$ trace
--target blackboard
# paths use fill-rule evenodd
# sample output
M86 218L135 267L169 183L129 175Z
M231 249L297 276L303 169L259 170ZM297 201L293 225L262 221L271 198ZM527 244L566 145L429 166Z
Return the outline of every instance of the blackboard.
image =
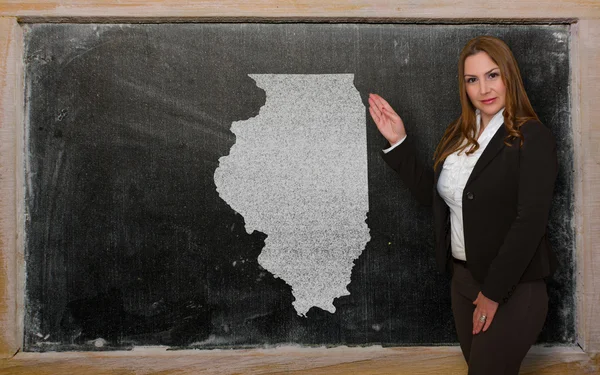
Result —
M251 75L352 75L352 83L366 107L368 92L380 93L400 112L424 162L432 164L431 155L446 126L459 114L456 61L461 48L472 37L486 33L504 39L511 47L519 63L533 107L558 140L560 168L550 222L550 241L560 260L560 268L549 282L550 312L539 342L558 344L575 342L573 187L573 149L570 107L569 26L563 25L260 24L156 24L142 25L39 24L25 26L26 100L26 274L25 349L29 351L126 349L138 345L165 345L175 348L240 348L286 344L317 345L439 345L457 342L451 316L448 277L437 273L433 258L433 241L430 209L420 206L378 155L385 143L370 119L365 116L369 240L352 266L348 294L333 299L334 313L314 306L301 315L294 307L292 288L258 263L269 234L247 230L244 218L221 199L214 179L220 158L228 156L236 140L231 124L259 116L268 96ZM326 207L333 212L341 207L333 200Z

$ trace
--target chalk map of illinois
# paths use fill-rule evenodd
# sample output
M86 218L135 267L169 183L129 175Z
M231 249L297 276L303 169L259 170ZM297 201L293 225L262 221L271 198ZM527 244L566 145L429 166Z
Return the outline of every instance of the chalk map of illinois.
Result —
M219 195L231 208L244 217L246 232L260 231L267 235L264 247L257 260L262 267L291 286L295 300L293 304L297 313L303 317L312 306L335 313L334 299L349 294L346 287L350 282L354 260L358 258L370 239L369 229L365 221L368 210L368 192L366 122L366 112L360 96L353 84L354 74L250 74L251 78L266 92L266 102L256 117L232 123L231 130L237 138L228 155L220 158L214 177Z

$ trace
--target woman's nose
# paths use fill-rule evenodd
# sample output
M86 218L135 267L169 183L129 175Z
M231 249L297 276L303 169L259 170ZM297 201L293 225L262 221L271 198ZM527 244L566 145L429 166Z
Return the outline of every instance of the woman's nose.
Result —
M480 94L487 94L489 92L489 88L485 81L486 80L480 80Z

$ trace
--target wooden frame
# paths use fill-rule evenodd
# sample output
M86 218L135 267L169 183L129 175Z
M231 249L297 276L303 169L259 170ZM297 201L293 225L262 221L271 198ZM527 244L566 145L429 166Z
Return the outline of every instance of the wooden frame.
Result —
M476 0L432 0L412 1L352 0L346 1L320 0L283 1L271 0L209 0L194 2L183 0L131 0L111 1L89 0L61 1L56 0L23 2L4 0L0 5L0 357L13 359L0 360L0 373L67 373L77 368L77 373L162 373L194 374L201 373L293 373L330 374L361 373L368 374L409 373L413 374L464 373L466 368L458 347L382 348L378 347L321 349L290 347L260 350L218 351L201 352L189 351L167 352L158 348L106 353L19 353L23 336L22 324L24 272L23 249L23 141L24 107L22 22L159 22L274 21L333 22L338 21L448 23L530 23L551 22L572 24L572 115L574 150L576 253L577 276L576 285L578 347L534 348L524 362L523 373L550 374L590 374L600 370L600 288L600 256L600 107L597 103L600 99L600 4L587 0L509 0L494 2L480 2Z

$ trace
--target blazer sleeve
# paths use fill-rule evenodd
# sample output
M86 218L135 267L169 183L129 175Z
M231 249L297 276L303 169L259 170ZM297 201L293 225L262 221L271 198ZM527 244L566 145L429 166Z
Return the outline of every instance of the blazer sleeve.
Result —
M387 164L398 173L400 177L415 197L420 203L428 206L432 206L433 188L433 179L434 175L432 169L425 166L418 161L415 149L411 138L407 137L403 142L388 153L382 153L382 157Z
M536 121L529 121L520 128L524 139L519 155L519 163L517 199L517 215L505 237L497 255L492 262L482 287L482 294L492 300L499 302L515 288L535 253L546 232L546 228L553 195L555 181L557 176L558 166L555 140L549 130L543 125ZM518 146L518 140L516 140L513 147Z

